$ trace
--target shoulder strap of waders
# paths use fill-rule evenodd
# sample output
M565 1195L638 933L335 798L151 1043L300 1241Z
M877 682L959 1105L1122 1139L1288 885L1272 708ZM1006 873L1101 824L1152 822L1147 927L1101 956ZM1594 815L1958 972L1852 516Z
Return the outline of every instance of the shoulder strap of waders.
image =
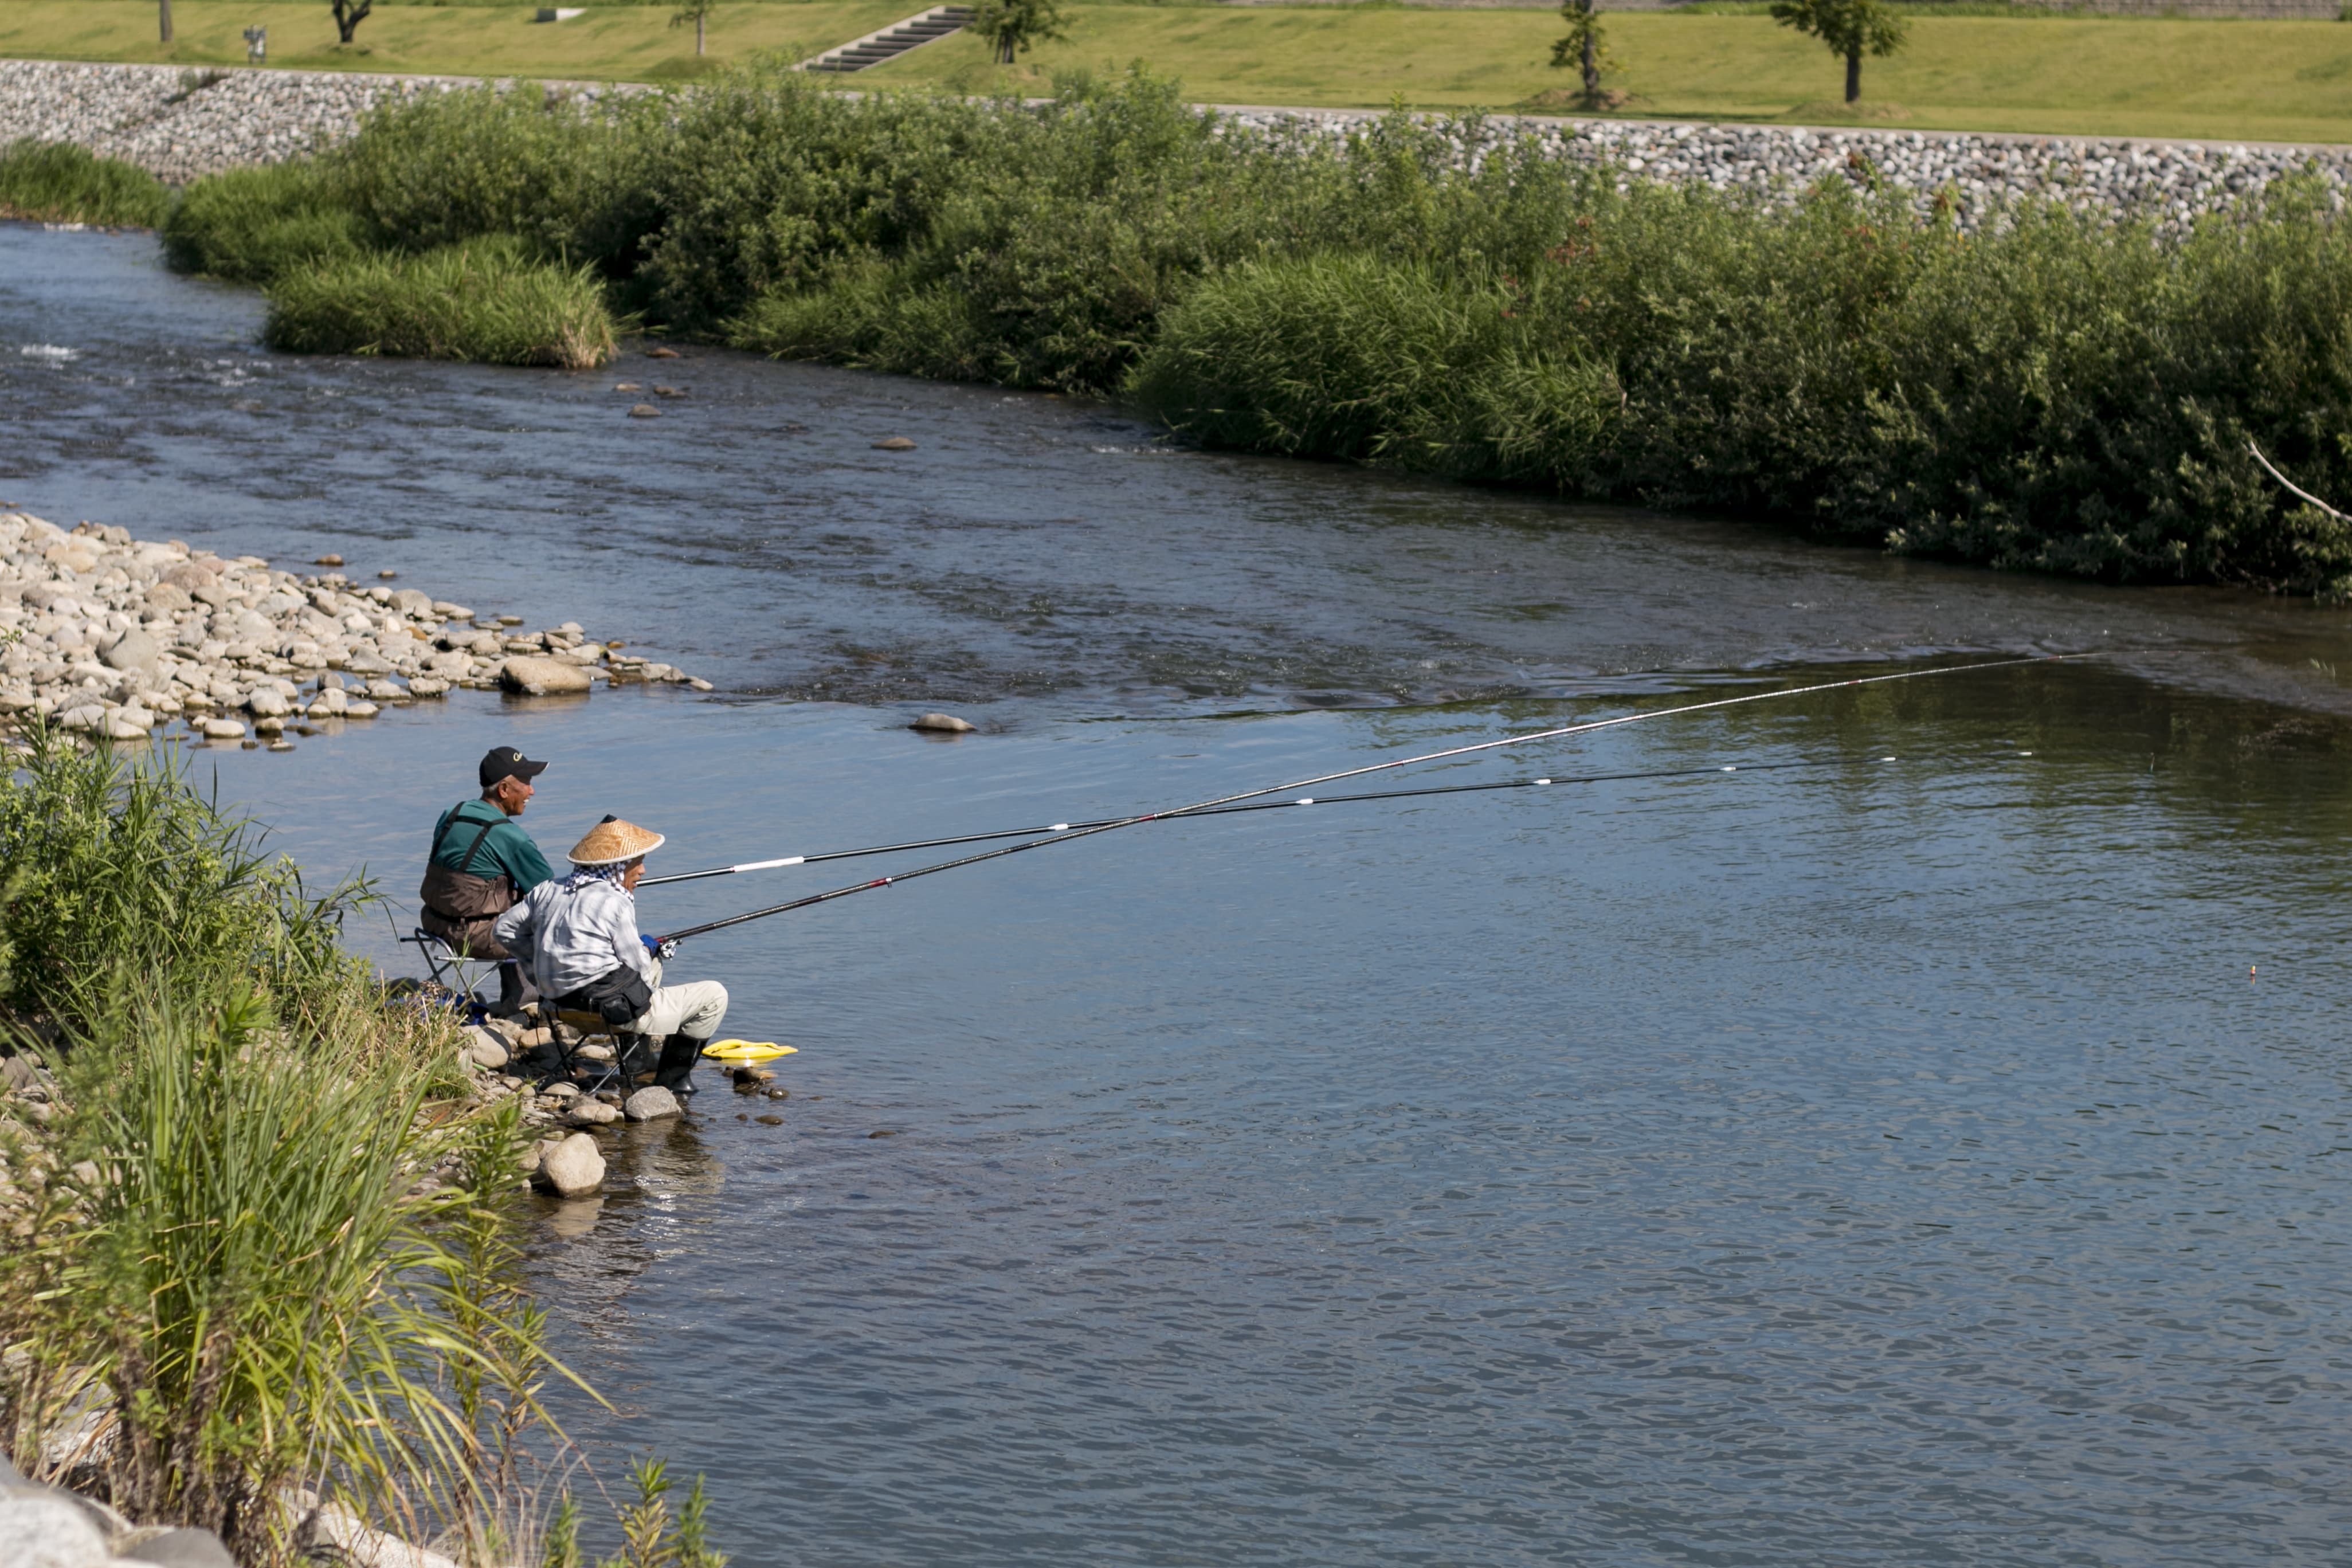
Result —
M469 843L456 870L460 874L470 874L471 864L488 834L503 820L503 816L480 824L474 837ZM452 809L436 836L428 856L428 861L437 861L441 847L451 829L457 825L459 813L466 805L476 802L464 802Z

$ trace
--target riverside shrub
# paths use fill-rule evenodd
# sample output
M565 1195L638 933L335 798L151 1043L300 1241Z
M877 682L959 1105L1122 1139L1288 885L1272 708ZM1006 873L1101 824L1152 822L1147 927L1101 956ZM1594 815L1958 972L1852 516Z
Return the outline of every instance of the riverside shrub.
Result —
M757 66L683 92L583 104L534 92L435 94L379 113L310 176L370 253L397 258L494 240L548 268L593 270L614 307L674 331L772 353L947 378L1128 396L1198 439L1656 505L1724 509L1913 553L2126 581L2229 582L2341 597L2352 584L2352 537L2260 472L2249 438L2318 494L2352 497L2352 239L2326 192L2291 183L2180 231L2026 204L1977 235L1883 191L1867 167L1793 198L1631 183L1609 167L1567 164L1469 120L1418 123L1400 113L1339 141L1233 125L1187 109L1173 83L1144 74L1062 80L1047 104L832 93L798 72ZM289 347L393 352L394 335L313 289L299 315L282 287L272 339ZM440 352L488 360L494 313L450 310L421 337Z
M263 285L291 268L357 256L363 249L361 216L345 204L324 165L309 160L231 170L199 181L184 194L163 226L162 237L167 264L176 270Z
M614 349L614 325L598 284L587 270L535 260L511 237L495 237L447 246L414 256L370 253L295 268L278 276L266 290L269 307L264 339L273 348L297 353L352 353L583 369L608 363Z

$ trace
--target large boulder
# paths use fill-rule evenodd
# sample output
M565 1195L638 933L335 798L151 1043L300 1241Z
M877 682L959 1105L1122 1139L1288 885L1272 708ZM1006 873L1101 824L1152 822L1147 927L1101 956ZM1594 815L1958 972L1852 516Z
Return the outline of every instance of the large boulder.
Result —
M593 1136L584 1131L576 1132L544 1152L534 1179L541 1186L562 1197L577 1197L597 1191L605 1175L605 1163Z
M111 1562L107 1539L82 1510L63 1495L52 1492L12 1489L0 1495L0 1568L98 1568Z
M367 1527L356 1515L337 1504L328 1504L313 1511L297 1529L295 1546L304 1555L348 1564L352 1568L458 1568L452 1559Z
M508 691L537 696L541 695L587 693L593 689L593 678L581 666L555 658L519 656L506 659L500 677L502 684Z

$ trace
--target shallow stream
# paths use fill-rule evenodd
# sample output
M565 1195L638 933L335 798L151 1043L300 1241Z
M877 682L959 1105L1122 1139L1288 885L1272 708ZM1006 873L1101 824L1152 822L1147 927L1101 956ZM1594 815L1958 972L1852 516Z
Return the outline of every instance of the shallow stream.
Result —
M557 851L608 810L670 834L661 869L1148 808L1579 717L1971 654L2114 648L2115 658L1899 683L1690 716L1434 771L1444 781L1808 760L1821 770L1551 788L1155 825L870 894L688 943L676 971L730 986L730 1033L790 1041L784 1103L742 1103L709 1078L695 1119L626 1133L603 1199L544 1206L533 1263L573 1360L618 1409L572 1412L606 1473L641 1448L711 1476L717 1535L740 1564L2168 1563L2336 1562L2352 1530L2346 873L2352 621L2304 605L2201 590L2123 591L1897 562L1735 526L1172 448L1107 408L687 351L595 376L265 355L253 295L168 277L147 239L0 226L0 500L291 563L322 552L539 626L574 617L717 681L716 694L626 690L555 705L461 693L272 753L194 753L322 877L365 863L405 905L430 823L496 741L553 760L526 824ZM662 929L898 868L870 860L647 892L646 924ZM903 728L925 708L963 711L982 732L943 743ZM618 380L677 386L659 420L630 421ZM406 969L380 913L361 944Z

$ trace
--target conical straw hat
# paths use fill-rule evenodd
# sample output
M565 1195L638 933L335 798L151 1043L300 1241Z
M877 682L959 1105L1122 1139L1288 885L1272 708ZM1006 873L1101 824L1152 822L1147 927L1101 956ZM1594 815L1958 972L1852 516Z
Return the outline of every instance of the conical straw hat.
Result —
M665 837L608 815L571 849L567 858L577 866L597 866L625 862L648 854L665 842Z

